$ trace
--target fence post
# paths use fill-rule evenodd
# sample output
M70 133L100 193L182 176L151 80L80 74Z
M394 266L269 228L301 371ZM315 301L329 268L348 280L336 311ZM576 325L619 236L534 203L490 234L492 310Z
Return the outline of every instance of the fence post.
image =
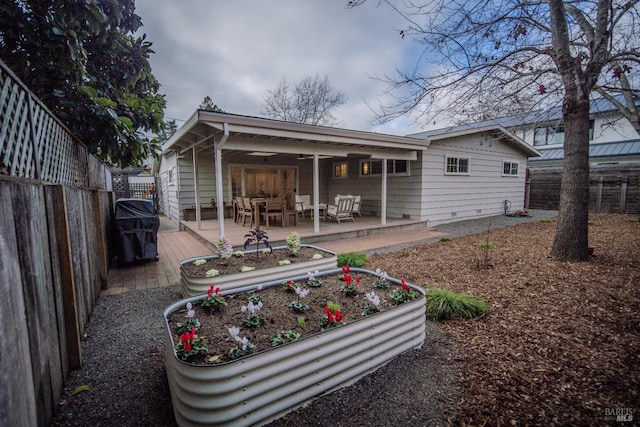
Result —
M597 194L596 211L600 211L602 207L602 203L603 183L603 176L600 176L599 178Z
M626 200L627 194L628 176L622 178L621 186L620 201L620 212L623 213L626 211Z

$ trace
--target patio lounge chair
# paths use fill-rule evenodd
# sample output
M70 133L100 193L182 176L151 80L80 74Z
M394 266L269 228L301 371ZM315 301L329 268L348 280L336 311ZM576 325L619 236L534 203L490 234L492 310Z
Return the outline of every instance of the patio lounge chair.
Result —
M312 207L310 199L310 195L295 195L295 209L297 214L301 213L303 218L305 218L304 212L306 211L310 211L314 208Z
M335 219L339 224L341 220L347 220L349 219L355 222L353 215L353 207L355 199L354 197L339 197L335 205L327 205L327 216Z

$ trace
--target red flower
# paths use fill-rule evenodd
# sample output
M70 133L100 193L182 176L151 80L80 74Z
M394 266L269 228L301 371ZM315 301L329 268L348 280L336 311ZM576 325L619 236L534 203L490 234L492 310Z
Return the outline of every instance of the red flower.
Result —
M410 291L410 287L405 283L404 279L401 279L402 287L402 289L408 292Z
M359 277L357 277L356 280L356 285L360 283L361 278Z
M343 316L340 310L335 310L335 317L336 321L341 322L343 318Z
M207 292L207 296L210 297L212 296L214 289L214 285L212 284Z
M330 312L328 315L327 313L327 318L329 323L334 323L334 318L332 314L331 316Z
M324 310L325 311L325 315L326 314L329 316L331 312L331 310L329 306L326 306Z
M345 274L343 277L343 281L348 285L350 285L352 280L352 276L349 274Z
M346 266L343 266L342 269L343 273L347 274L350 273L350 268L347 264Z

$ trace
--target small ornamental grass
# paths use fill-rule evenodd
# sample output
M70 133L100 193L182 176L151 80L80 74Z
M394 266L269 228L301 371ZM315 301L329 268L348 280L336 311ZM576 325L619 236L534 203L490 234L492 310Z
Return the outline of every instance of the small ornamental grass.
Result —
M435 321L441 321L456 318L471 319L476 318L485 314L487 309L485 302L472 296L465 294L442 289L431 289L426 291L426 308L427 316Z
M337 254L337 264L339 267L348 265L348 266L361 268L368 264L369 260L368 256L362 252L351 252L347 253Z

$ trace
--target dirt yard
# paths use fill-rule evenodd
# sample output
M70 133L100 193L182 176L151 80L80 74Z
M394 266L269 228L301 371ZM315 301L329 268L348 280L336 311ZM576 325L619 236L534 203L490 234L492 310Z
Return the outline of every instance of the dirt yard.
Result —
M462 378L458 388L458 413L452 424L459 425L603 425L616 424L616 415L623 411L637 420L640 416L640 228L637 215L591 214L588 239L595 252L590 262L578 263L557 262L548 256L553 241L556 219L548 223L534 222L453 240L372 257L368 268L379 268L427 288L446 288L480 297L488 303L488 314L482 318L471 321L448 321L441 324L442 330L452 338L455 358L462 365ZM496 247L484 251L479 244L488 241Z

